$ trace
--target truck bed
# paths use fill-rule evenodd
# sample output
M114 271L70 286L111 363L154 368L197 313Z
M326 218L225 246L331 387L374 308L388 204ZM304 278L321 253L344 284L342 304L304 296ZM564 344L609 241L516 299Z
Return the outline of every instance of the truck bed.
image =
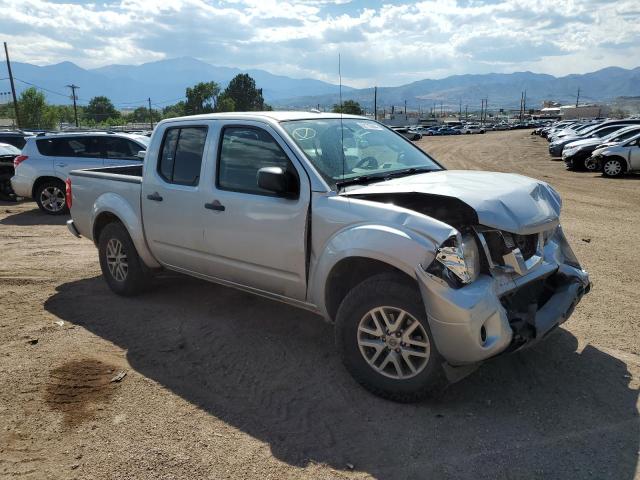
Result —
M108 211L107 205L112 206L116 205L121 216L128 214L128 218L122 220L132 223L128 227L136 231L140 231L141 206L140 202L143 165L126 165L124 166L74 170L68 174L72 184L73 200L71 210L75 225L80 234L88 238L93 239L92 225L94 224L94 216L103 211Z

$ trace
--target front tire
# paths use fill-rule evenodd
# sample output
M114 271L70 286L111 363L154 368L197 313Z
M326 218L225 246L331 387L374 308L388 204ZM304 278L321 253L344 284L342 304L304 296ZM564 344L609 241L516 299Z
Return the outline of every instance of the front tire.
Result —
M387 399L400 402L413 402L421 400L438 391L446 384L441 359L432 337L423 303L418 289L408 280L397 274L380 274L365 280L349 292L338 309L335 327L336 345L346 368L356 381L373 393Z
M146 289L151 279L151 275L148 269L139 256L131 239L125 227L119 223L110 223L101 231L98 242L99 258L102 273L107 283L114 293L124 296L132 296L140 293Z
M65 196L65 186L63 182L59 180L51 180L45 182L38 186L35 192L35 199L40 210L49 215L62 215L68 213Z
M622 159L618 158L611 158L603 161L602 171L605 177L619 177L623 175L625 171L625 166Z

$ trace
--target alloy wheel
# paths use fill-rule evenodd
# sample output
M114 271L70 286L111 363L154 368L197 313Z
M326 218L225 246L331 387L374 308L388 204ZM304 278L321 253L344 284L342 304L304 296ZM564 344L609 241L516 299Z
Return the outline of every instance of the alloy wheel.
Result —
M413 377L423 371L429 361L431 345L426 330L419 321L406 311L395 307L384 306L372 309L363 316L358 325L358 346L361 354L369 366L377 372L390 378L403 380Z
M109 271L115 280L121 282L125 281L128 273L128 260L122 244L118 239L113 238L108 241L106 252L106 260Z
M45 210L56 213L61 211L65 206L65 193L59 187L55 186L48 186L41 191L40 196L40 200L41 204Z

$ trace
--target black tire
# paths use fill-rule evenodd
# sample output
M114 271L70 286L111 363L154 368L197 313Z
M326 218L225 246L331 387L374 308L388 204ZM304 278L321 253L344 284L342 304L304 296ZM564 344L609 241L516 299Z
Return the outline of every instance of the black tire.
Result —
M625 173L626 169L626 164L622 158L616 157L610 157L612 158L605 159L602 163L602 172L604 176L612 178L621 176Z
M140 258L130 237L125 227L120 223L111 223L104 227L100 234L98 241L99 260L103 275L107 283L113 292L119 295L126 296L132 296L143 292L149 285L152 279L151 273L149 269ZM118 272L122 273L123 269L118 270L116 267L115 273L111 271L108 262L107 255L109 247L117 247L118 241L121 246L121 251L125 255L124 260L126 263L126 271L123 278Z
M68 213L65 197L66 185L60 180L49 180L39 184L34 193L35 200L40 210L49 215L63 215ZM60 204L60 200L65 203Z
M350 291L342 302L337 313L335 325L335 336L337 349L346 368L356 381L372 393L390 400L405 403L419 401L440 392L447 384L442 365L442 359L437 350L431 334L425 310L419 291L410 281L398 274L382 274L371 277L359 284ZM405 379L391 378L374 369L365 358L358 344L359 324L371 310L382 306L404 310L419 322L428 337L429 345L428 361L416 375ZM385 354L392 354L391 350L386 349L380 355L383 364Z

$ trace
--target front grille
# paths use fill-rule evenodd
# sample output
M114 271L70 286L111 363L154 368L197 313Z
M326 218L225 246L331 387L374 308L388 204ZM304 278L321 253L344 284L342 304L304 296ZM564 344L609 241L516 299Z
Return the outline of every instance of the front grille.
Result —
M524 259L527 260L533 256L537 252L538 238L538 234L523 235L519 235L513 234L512 236L516 247L520 249Z
M495 230L488 229L481 232L486 242L492 260L495 265L504 265L504 261L503 257L513 251L514 249L519 248L524 259L527 260L536 254L538 247L538 242L539 234L521 235Z

